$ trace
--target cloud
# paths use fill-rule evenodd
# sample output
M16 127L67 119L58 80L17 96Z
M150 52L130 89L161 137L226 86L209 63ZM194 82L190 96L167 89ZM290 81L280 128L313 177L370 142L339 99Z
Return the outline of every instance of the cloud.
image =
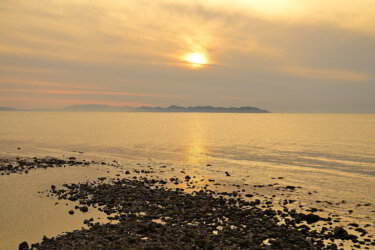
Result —
M151 106L155 106L154 104L137 102L117 101L94 100L74 99L67 99L47 98L43 98L21 97L0 97L0 106L9 106L6 104L11 104L12 107L23 108L32 106L29 104L32 103L33 107L42 108L59 108L70 105L87 104L99 104L115 106L128 106L132 107Z
M0 84L7 85L18 85L35 86L56 87L72 88L97 89L102 89L102 87L97 87L87 84L88 85L77 83L58 82L48 81L32 80L28 79L12 78L0 78Z
M77 90L72 90L50 89L0 89L0 93L38 93L47 94L68 95L93 95L114 96L123 96L144 97L155 97L164 98L168 96L162 96L154 94L138 93L133 93L121 91L115 92L117 91L99 91ZM176 98L181 98L179 97L173 97Z
M209 7L218 6L229 11L235 11L256 16L263 19L281 22L308 24L320 24L333 25L342 28L362 32L368 34L375 35L374 24L375 26L375 17L374 12L375 2L372 0L364 0L360 1L350 0L333 1L317 0L306 0L302 1L298 0L243 0L231 1L229 5L226 0L206 0L204 6ZM201 3L201 1L188 1L193 4ZM167 2L175 3L177 1L171 0Z
M4 21L0 23L0 88L3 94L27 97L32 94L49 103L48 95L95 99L102 101L118 100L125 96L129 100L162 105L176 104L193 105L199 104L236 106L261 104L272 110L283 106L287 101L289 106L303 109L306 95L312 88L317 94L330 92L331 96L319 96L337 103L341 100L352 100L354 90L346 84L340 84L341 96L331 90L332 82L372 82L374 73L375 57L374 15L370 15L374 3L368 0L357 2L347 0L339 1L308 0L304 1L290 0L240 0L232 1L222 0L192 1L174 0L112 0L108 1L56 0L37 0L33 1L3 0L0 4L0 15ZM183 55L193 51L201 51L207 55L211 64L199 70L190 70L191 65L182 62ZM363 93L374 93L374 84L356 84L356 95L368 97L368 103L375 105L375 101ZM322 101L314 97L311 101L309 108L322 110ZM296 93L289 97L290 88ZM226 100L219 96L232 96ZM19 92L3 92L12 89ZM358 110L367 107L358 105Z
M358 72L342 70L333 69L315 68L299 66L288 66L284 67L281 67L277 70L288 74L305 78L313 78L333 80L349 81L358 82L363 82L368 81L372 79L370 75Z
M5 72L24 73L32 73L51 74L57 74L61 72L62 71L56 70L43 68L27 67L22 67L6 66L0 65L0 71Z

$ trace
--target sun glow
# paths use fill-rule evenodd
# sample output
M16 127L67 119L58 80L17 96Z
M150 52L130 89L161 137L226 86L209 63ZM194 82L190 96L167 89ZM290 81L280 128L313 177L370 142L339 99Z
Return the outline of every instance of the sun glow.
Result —
M207 60L206 56L202 53L192 52L194 53L190 53L185 56L185 61L191 63L193 67L199 67L203 65L207 64Z

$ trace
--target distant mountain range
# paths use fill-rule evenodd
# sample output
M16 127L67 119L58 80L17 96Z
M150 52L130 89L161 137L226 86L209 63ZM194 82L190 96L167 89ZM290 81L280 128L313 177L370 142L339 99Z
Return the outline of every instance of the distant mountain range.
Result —
M7 107L0 107L0 111L56 111L79 112L181 112L204 113L270 113L269 111L261 109L254 107L231 107L227 108L223 107L201 106L187 107L176 106L174 105L167 107L138 107L116 106L103 105L91 104L86 105L76 105L68 106L64 108L60 109L19 109Z
M17 111L17 109L8 107L0 107L0 111Z

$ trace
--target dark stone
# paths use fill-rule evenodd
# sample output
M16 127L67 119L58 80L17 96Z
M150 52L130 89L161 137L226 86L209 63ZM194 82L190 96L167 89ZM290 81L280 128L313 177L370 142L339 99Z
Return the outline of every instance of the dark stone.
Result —
M318 211L318 209L316 208L312 208L309 210L313 213Z
M360 226L356 223L351 223L347 225L354 227L358 227Z
M130 237L129 239L128 237L128 242L129 244L133 244L136 243L136 239L132 237Z
M29 248L29 246L27 242L25 241L19 244L19 250L28 250Z
M344 239L348 238L349 235L347 231L342 227L335 227L334 230L334 234L335 238Z
M83 213L88 212L88 207L86 206L81 207L79 208L81 212L85 212Z

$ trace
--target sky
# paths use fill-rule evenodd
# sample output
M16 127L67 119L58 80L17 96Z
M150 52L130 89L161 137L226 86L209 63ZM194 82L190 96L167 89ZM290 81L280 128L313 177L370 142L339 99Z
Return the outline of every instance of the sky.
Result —
M0 106L23 108L58 108L79 104L101 104L121 106L167 106L171 105L192 106L206 105L227 107L254 106L276 112L339 113L375 113L375 0L217 0L32 0L0 0Z

